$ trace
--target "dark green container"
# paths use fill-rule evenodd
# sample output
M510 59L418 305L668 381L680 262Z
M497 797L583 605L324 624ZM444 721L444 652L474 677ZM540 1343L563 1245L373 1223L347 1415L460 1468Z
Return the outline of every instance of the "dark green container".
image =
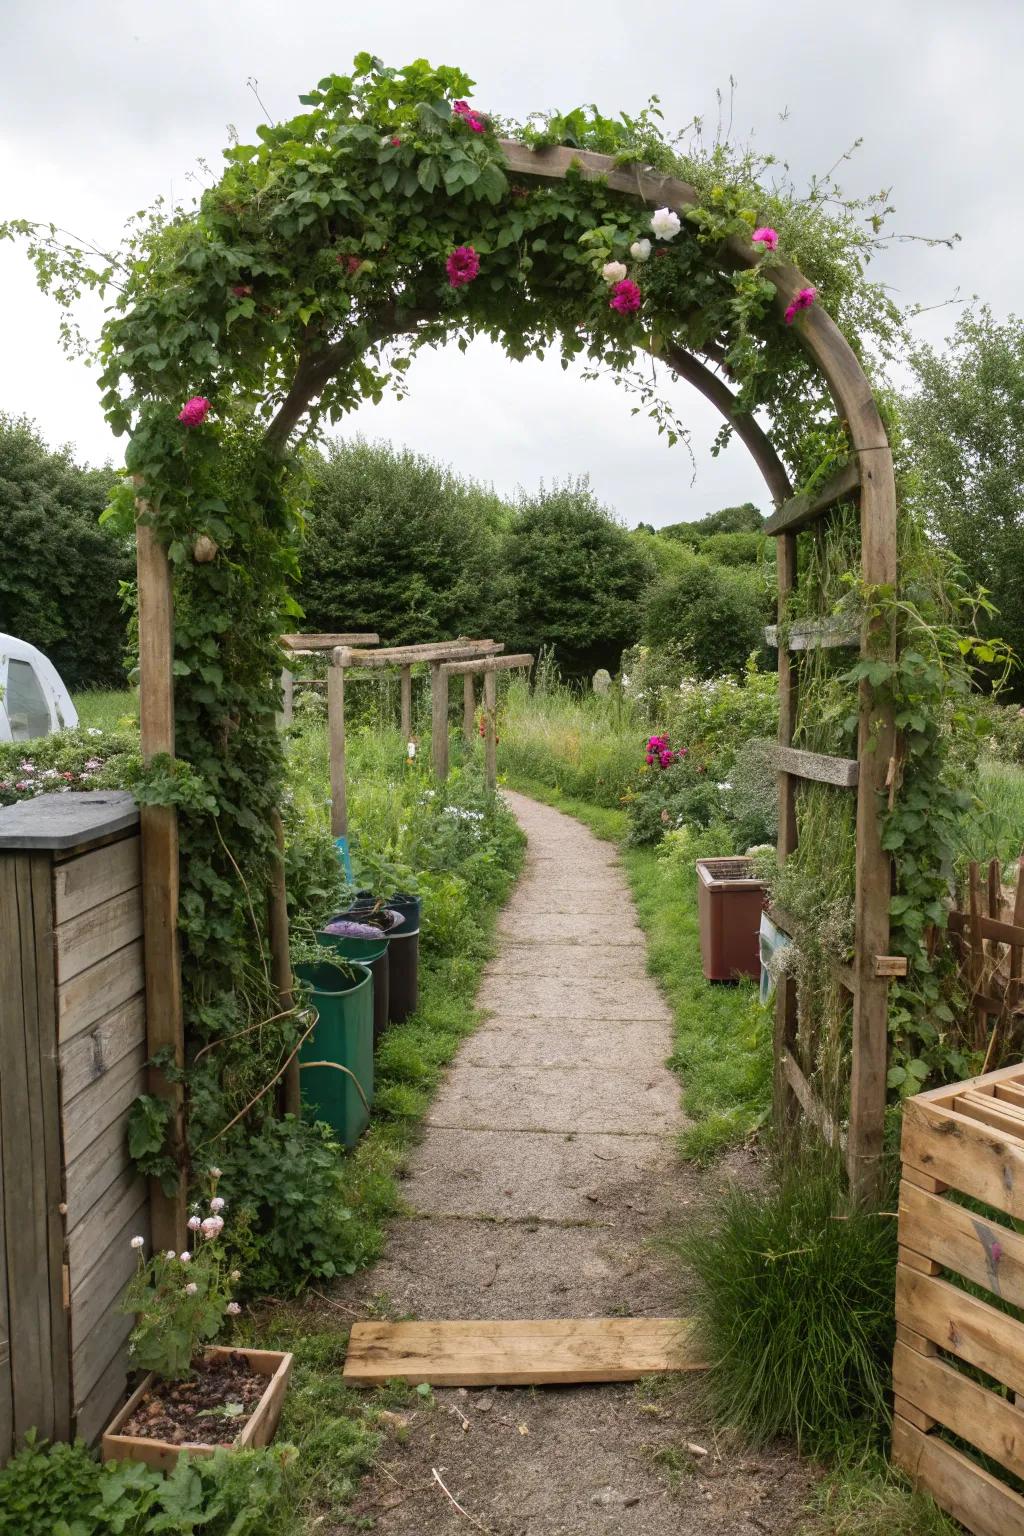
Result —
M378 940L350 938L321 931L317 936L317 942L325 948L346 959L357 960L371 971L373 986L373 1038L375 1047L389 1022L390 976L388 940L385 936Z
M345 961L344 968L330 958L318 963L297 965L296 974L309 988L310 1000L319 1015L316 1027L301 1048L299 1058L303 1101L307 1107L307 1117L326 1122L347 1148L353 1146L367 1126L373 1101L374 1064L373 1059L373 982L368 967L357 961ZM310 1066L315 1062L330 1065Z

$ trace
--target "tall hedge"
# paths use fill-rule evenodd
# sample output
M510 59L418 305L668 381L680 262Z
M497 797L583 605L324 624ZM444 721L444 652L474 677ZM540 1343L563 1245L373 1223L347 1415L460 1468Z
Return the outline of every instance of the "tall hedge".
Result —
M39 647L54 662L69 687L120 686L124 683L123 655L126 626L118 584L133 577L132 551L123 539L97 524L116 477L112 470L78 467L67 447L52 451L29 419L0 414L0 630Z

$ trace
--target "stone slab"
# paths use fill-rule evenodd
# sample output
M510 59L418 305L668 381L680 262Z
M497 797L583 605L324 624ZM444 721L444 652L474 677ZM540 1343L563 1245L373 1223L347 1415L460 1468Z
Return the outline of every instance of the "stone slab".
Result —
M416 1153L413 1167L402 1187L402 1200L417 1213L516 1220L527 1218L594 1223L613 1227L620 1233L630 1229L649 1231L671 1216L677 1216L685 1200L686 1177L681 1177L672 1137L587 1134L568 1136L501 1130L470 1131L433 1129Z
M528 906L529 911L537 915L571 913L586 917L593 915L621 915L630 925L633 920L633 907L628 890L602 881L595 875L590 881L570 889L564 888L558 879L538 885L535 881L521 902L510 903L510 911L516 911Z
M499 975L486 978L477 995L477 1006L486 1011L499 1012L518 1018L537 1016L595 1020L660 1018L668 1021L672 1015L652 979L642 974L631 977L548 975Z
M514 1070L467 1066L458 1061L447 1077L429 1113L426 1124L449 1128L476 1127L573 1133L584 1131L670 1134L679 1127L679 1084L672 1074L662 1066L652 1066L649 1073L621 1073L612 1068L518 1068Z

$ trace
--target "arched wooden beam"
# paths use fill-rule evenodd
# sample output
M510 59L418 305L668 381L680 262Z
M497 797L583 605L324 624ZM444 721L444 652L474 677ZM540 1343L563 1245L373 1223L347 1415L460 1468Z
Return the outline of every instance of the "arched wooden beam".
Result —
M661 354L675 373L694 387L719 410L748 449L763 477L773 501L779 506L792 496L792 486L784 466L767 435L750 412L736 412L736 398L721 378L691 353L673 344L662 347Z

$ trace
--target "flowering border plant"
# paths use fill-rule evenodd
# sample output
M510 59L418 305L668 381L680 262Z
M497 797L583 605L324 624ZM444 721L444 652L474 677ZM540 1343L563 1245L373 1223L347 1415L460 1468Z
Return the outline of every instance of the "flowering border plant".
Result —
M242 1278L238 1270L230 1270L221 1239L226 1201L216 1193L221 1170L210 1169L210 1194L204 1215L196 1203L188 1220L191 1247L178 1253L173 1250L156 1252L147 1260L144 1256L145 1238L134 1236L130 1244L138 1253L138 1268L128 1283L122 1301L122 1309L136 1314L137 1321L128 1346L135 1364L165 1380L181 1381L192 1375L192 1365L203 1345L217 1336L226 1319L241 1312L233 1298L233 1286Z

